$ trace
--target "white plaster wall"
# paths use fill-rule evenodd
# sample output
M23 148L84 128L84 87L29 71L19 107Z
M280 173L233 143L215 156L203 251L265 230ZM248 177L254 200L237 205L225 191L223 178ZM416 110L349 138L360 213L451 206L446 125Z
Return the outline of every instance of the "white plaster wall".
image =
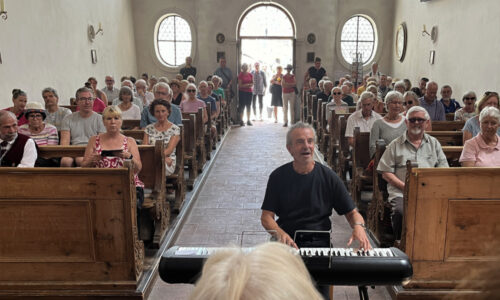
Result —
M423 75L435 81L440 85L447 84L452 85L453 97L461 102L463 94L469 90L474 90L479 98L486 91L498 91L500 87L500 57L499 53L500 45L500 39L498 35L500 28L500 1L494 0L471 1L467 0L434 0L423 4L418 1L398 0L396 4L396 9L393 27L393 37L398 25L402 22L406 22L408 29L408 44L406 56L403 62L399 62L393 53L393 66L392 73L399 78L409 78L414 86ZM438 37L434 44L428 36L422 36L422 30L424 23L430 33L432 26L438 25ZM436 51L434 65L429 64L429 53L432 49Z
M156 57L154 46L154 28L159 18L168 13L177 13L186 19L192 26L193 38L196 42L193 46L193 63L198 69L198 78L204 78L213 72L217 66L216 57L217 51L225 51L229 66L234 72L237 68L237 27L239 18L247 8L259 2L247 0L241 1L213 0L173 0L169 1L157 0L142 1L138 0L132 0L136 33L136 40L138 71L172 78L181 68L168 68L162 65ZM336 48L337 38L339 34L338 27L352 15L360 13L370 16L377 24L380 41L376 58L380 63L381 70L390 70L392 48L386 45L392 45L392 33L394 6L394 0L278 0L271 2L281 5L290 13L296 24L296 73L302 76L309 65L306 61L306 53L313 51L323 59L323 64L329 74L343 75L349 71L339 60ZM312 32L316 33L317 41L312 45L308 44L306 40L307 34ZM220 32L225 35L226 40L222 45L215 42L215 35Z
M69 105L69 98L74 96L75 91L91 76L95 76L99 82L99 87L104 87L104 76L108 74L118 76L137 73L133 23L130 0L9 0L5 0L5 7L8 13L8 19L4 21L0 19L0 50L3 62L0 66L0 108L12 106L12 88L21 88L27 92L29 101L43 102L40 91L48 85L59 91L60 103ZM92 44L87 37L87 26L91 24L97 27L100 21L104 30L104 36L99 35ZM97 49L98 64L91 64L90 49Z

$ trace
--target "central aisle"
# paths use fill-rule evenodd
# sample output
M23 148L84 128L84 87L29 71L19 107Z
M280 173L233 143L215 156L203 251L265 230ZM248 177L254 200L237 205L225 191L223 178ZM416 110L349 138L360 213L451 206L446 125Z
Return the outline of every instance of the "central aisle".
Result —
M248 246L267 241L269 237L260 224L261 204L264 197L268 177L273 170L279 166L292 160L285 146L287 128L282 127L282 124L269 121L255 121L253 126L233 127L229 133L200 192L175 244L181 246L193 245L200 246L215 246L240 245L242 232L246 231L243 240L243 246ZM149 298L150 300L163 299L187 299L193 288L193 285L172 285L165 283L158 277ZM344 247L350 235L351 230L345 218L334 215L333 219L334 229L334 246ZM335 299L359 299L356 287L335 287L334 292ZM370 299L390 299L384 288L378 288L374 291L370 290ZM252 234L247 231L260 231Z

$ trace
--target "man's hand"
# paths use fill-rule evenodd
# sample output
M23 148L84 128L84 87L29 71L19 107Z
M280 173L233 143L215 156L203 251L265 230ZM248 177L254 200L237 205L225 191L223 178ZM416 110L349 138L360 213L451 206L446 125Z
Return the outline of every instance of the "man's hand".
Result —
M275 233L277 234L278 241L294 248L299 249L295 242L293 240L288 234L283 231Z
M279 227L275 220L275 216L274 212L266 210L262 210L261 221L262 224L264 228L274 236L275 236L278 241L285 244L295 248L298 249L298 247L291 237L283 230Z
M358 240L360 243L360 247L358 248L364 250L368 250L372 249L372 248L369 241L365 231L363 227L358 225L355 225L351 236L347 244L348 248L351 245L354 240Z

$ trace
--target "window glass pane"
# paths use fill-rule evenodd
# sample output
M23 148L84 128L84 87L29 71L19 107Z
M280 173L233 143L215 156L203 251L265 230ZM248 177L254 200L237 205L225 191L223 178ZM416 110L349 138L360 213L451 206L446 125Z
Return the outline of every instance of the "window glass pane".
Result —
M349 19L344 25L342 29L340 45L342 56L350 65L355 59L356 55L361 56L363 64L365 64L370 61L374 54L375 38L375 33L373 25L367 18L357 15Z
M242 21L240 29L240 36L270 36L293 37L293 27L291 22L287 15L280 9L271 5L263 5L257 7L249 12Z
M177 15L169 15L161 20L157 35L157 46L160 60L170 66L178 66L184 63L186 57L191 55L192 38L190 26L186 20Z

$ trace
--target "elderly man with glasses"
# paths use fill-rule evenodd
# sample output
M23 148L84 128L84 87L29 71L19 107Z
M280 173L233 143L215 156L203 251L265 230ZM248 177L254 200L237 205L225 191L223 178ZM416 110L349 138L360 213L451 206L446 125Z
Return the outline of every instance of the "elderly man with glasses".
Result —
M160 99L168 101L171 105L171 112L168 117L168 121L169 121L176 125L182 125L182 115L179 107L171 102L173 93L168 84L162 82L158 82L153 88L154 99ZM143 128L150 124L157 122L156 118L151 114L148 107L143 110L141 116L140 127Z
M119 89L115 87L114 88L115 81L113 77L109 75L105 77L105 86L101 91L105 93L107 97L108 101L112 101L114 99L118 98L119 94Z
M418 106L413 106L407 113L405 122L407 129L405 133L391 142L387 147L377 167L377 171L382 174L383 178L388 182L389 201L392 207L391 219L394 235L397 241L401 239L403 208L403 192L405 184L406 168L406 160L418 163L418 167L448 167L447 159L437 139L425 133L425 129L430 121L429 115L425 108Z
M100 133L107 132L102 121L102 117L97 113L93 111L93 106L95 98L91 89L83 87L76 91L76 100L79 110L64 118L61 126L60 137L60 144L64 146L70 145L86 145L91 137ZM79 167L84 157L78 157L74 159L70 157L63 157L61 160L61 167L72 167L74 161Z

